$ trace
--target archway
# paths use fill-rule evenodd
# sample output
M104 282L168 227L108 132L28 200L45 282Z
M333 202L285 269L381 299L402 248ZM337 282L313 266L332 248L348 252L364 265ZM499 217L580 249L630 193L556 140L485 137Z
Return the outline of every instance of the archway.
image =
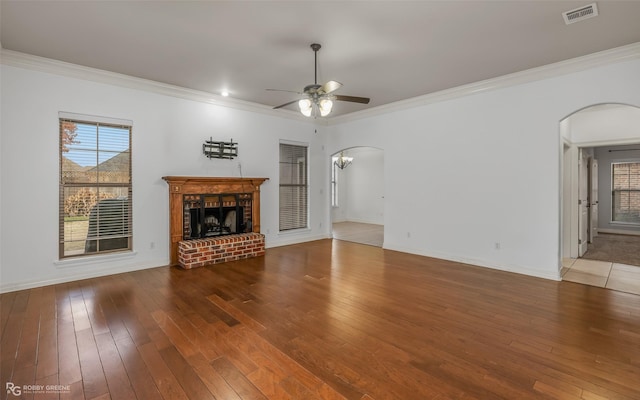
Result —
M383 247L384 237L384 151L378 148L362 146L342 149L331 156L331 179L330 183L332 234L333 238L355 242L379 247ZM344 161L340 163L340 156L351 159L348 163Z
M628 282L617 279L623 276L627 279L628 271L622 271L629 265L640 265L640 211L640 170L640 108L630 105L609 103L593 105L574 112L560 122L561 146L560 164L561 178L560 256L562 260L562 275L564 280L627 291L640 290L640 281L637 289L629 289ZM622 181L620 172L624 167L628 176ZM640 267L636 271L640 280Z

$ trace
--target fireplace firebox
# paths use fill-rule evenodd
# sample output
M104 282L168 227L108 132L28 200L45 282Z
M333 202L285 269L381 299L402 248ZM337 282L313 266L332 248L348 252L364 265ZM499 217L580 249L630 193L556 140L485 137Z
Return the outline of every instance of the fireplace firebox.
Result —
M214 194L184 195L183 201L184 213L183 225L184 229L183 240L197 239L241 233L252 232L251 212L252 208L252 193L235 193L233 194Z

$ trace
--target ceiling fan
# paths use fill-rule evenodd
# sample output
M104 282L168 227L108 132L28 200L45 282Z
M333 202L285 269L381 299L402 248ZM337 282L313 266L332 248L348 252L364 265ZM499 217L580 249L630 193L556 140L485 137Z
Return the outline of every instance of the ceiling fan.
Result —
M322 85L317 83L317 52L322 48L320 44L314 43L309 46L314 52L314 84L305 86L302 92L293 92L301 95L303 97L272 108L277 109L285 107L294 103L298 103L301 113L307 117L314 116L319 112L322 117L327 116L332 110L334 100L366 104L370 102L370 98L332 94L343 85L339 82L331 80ZM270 89L266 89L276 91L286 91L288 90Z

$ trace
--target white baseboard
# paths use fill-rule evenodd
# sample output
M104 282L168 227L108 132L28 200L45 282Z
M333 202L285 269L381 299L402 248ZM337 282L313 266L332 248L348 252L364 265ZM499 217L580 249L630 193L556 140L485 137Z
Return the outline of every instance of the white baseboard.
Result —
M169 258L160 263L127 265L122 267L109 268L80 272L76 272L46 279L37 279L0 285L0 293L4 293L35 288L40 287L69 282L100 277L141 270L168 266L170 263Z
M358 219L353 219L349 218L351 219L347 219L340 221L333 221L336 222L349 222L366 224L379 225L383 225L383 223L381 222L368 220Z
M475 266L488 268L502 271L515 273L539 278L560 281L562 280L561 276L560 267L555 267L556 271L548 272L541 271L527 267L510 265L496 264L476 259L441 253L427 252L422 250L403 247L392 244L387 244L385 241L384 248L386 249L408 253L428 257L451 261Z
M330 239L332 238L331 234L321 234L317 235L299 237L292 236L286 237L281 237L275 240L270 240L266 241L265 246L267 248L278 247L296 244L325 239Z

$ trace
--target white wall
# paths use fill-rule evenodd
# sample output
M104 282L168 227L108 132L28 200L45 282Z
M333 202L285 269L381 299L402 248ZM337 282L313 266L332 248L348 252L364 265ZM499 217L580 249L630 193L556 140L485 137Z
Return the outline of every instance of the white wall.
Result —
M343 170L338 170L339 201L338 206L333 208L332 212L334 222L348 221L375 224L384 224L384 153L378 149L367 147L358 147L344 151L346 155L354 158L353 163Z
M269 177L262 187L262 232L266 234L267 247L290 243L329 237L328 199L323 192L329 179L325 170L327 154L323 149L323 135L314 132L313 124L109 85L2 65L1 122L1 229L0 292L64 281L168 264L168 199L167 184L160 178L166 175L239 176L239 163L244 176ZM58 111L132 120L134 253L127 256L106 256L58 261ZM278 235L278 166L279 143L281 139L308 143L310 147L310 229L285 235ZM210 137L219 140L233 140L239 142L239 157L234 160L209 160L201 152L202 143Z
M4 291L166 264L168 260L168 199L163 175L237 175L240 162L245 176L264 176L271 178L262 188L262 230L267 236L267 247L328 237L330 155L346 147L369 146L384 150L385 203L384 208L385 248L449 259L551 279L559 279L560 173L560 121L572 113L590 105L608 102L640 105L640 62L637 58L561 76L359 119L337 119L336 125L320 128L307 123L165 96L157 94L2 65L1 76L1 225L0 291ZM61 111L133 120L134 240L135 253L125 258L102 257L57 263L58 210L58 126L57 113ZM283 139L310 143L310 229L288 235L278 235L278 142ZM209 160L200 154L202 142L211 136L222 140L232 138L240 143L238 160Z
M533 82L372 117L347 121L330 127L330 151L357 146L371 146L383 149L385 156L385 248L454 260L559 280L560 238L560 160L561 155L560 122L568 115L589 105L612 102L640 105L640 61L634 60Z

